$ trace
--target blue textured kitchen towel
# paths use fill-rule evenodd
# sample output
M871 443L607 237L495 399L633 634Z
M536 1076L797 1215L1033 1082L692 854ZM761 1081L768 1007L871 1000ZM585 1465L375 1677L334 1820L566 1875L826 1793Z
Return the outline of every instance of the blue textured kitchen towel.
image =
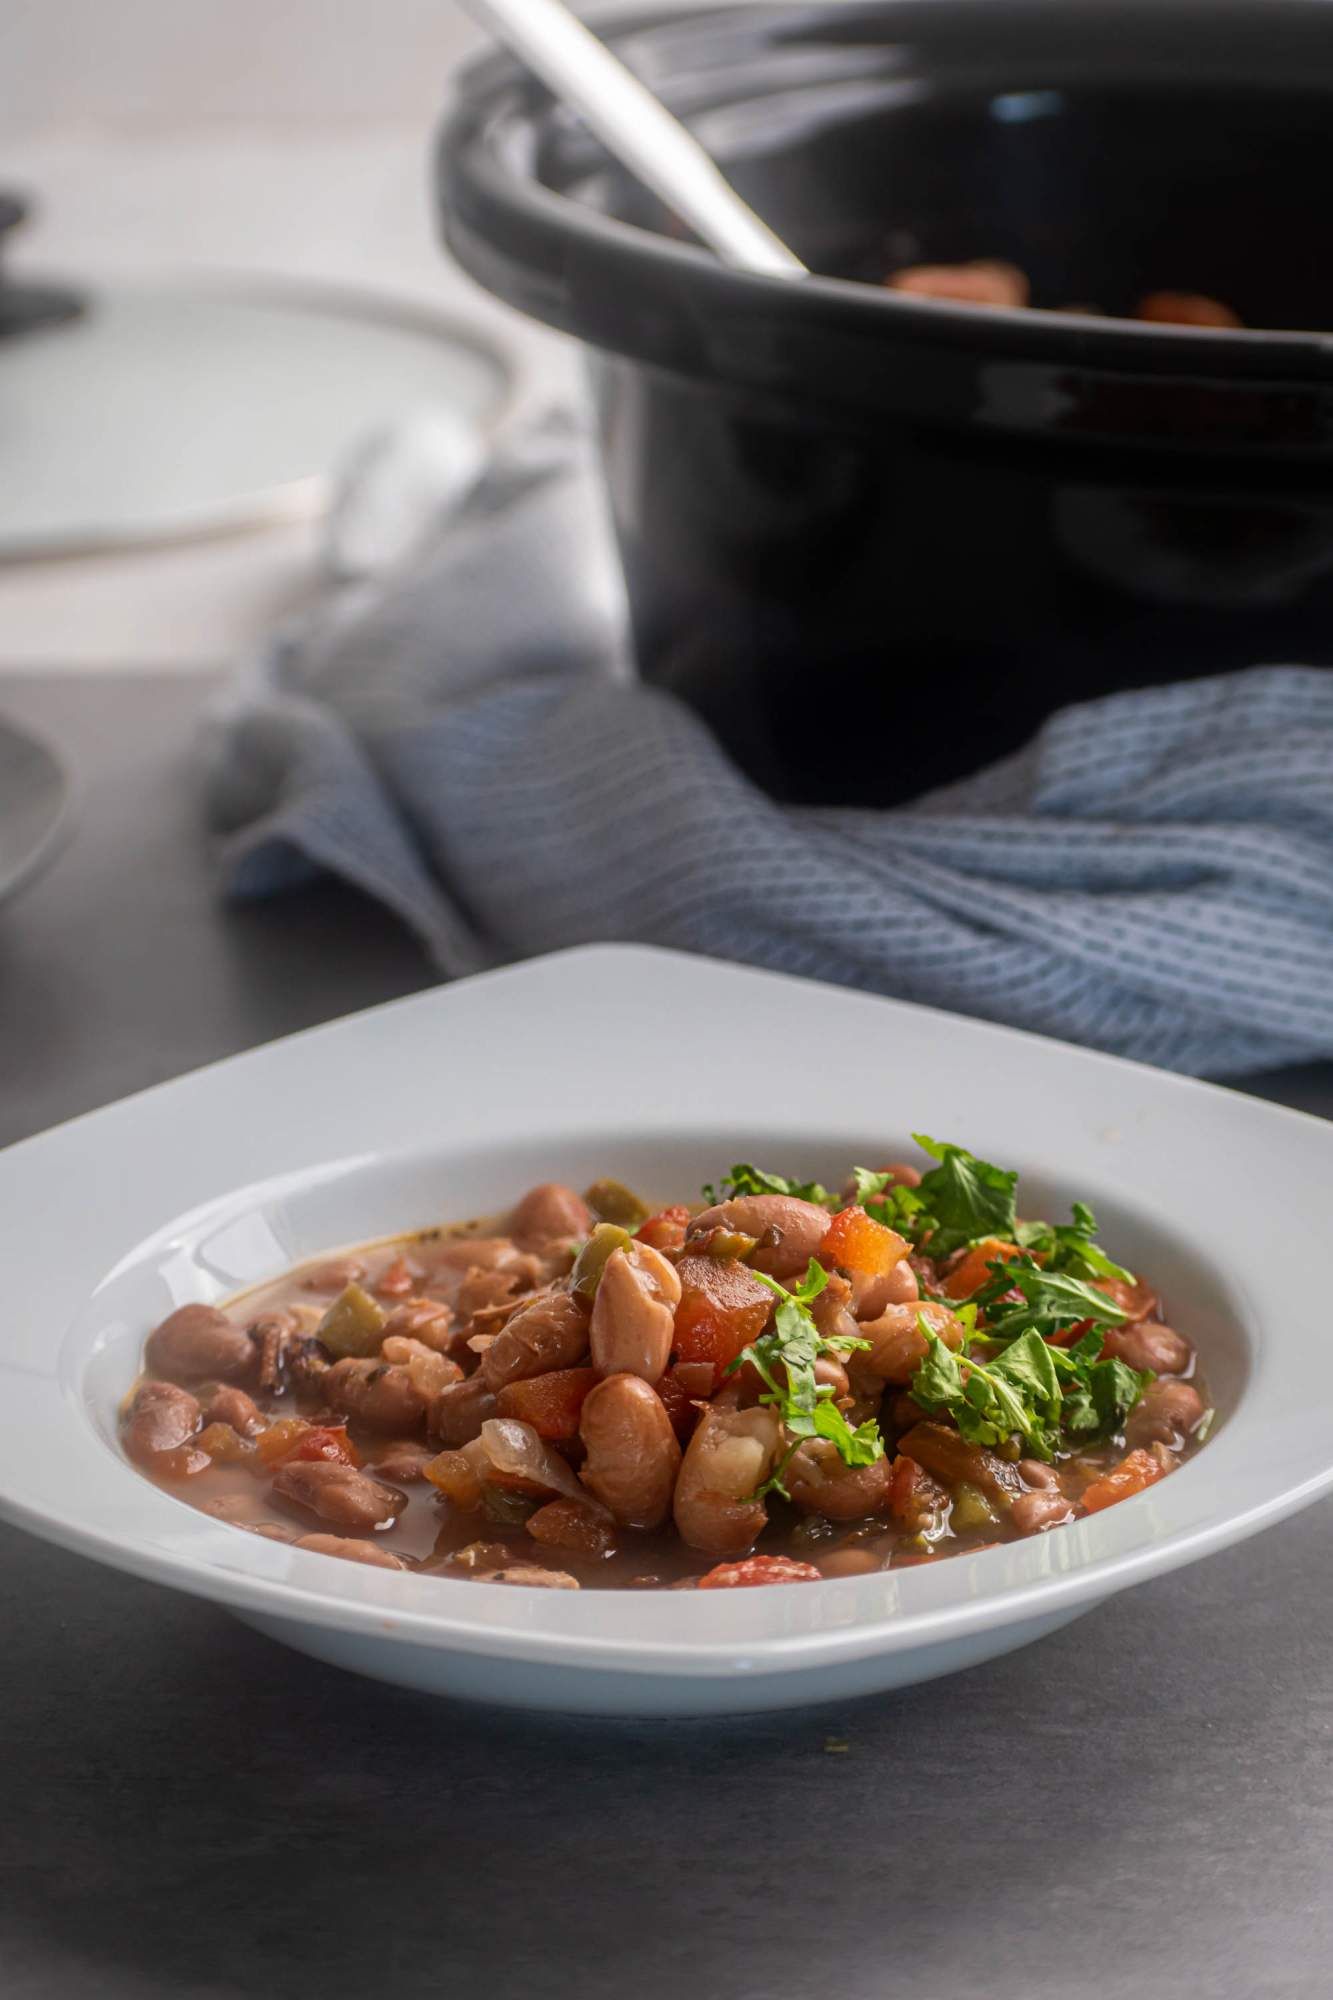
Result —
M230 696L211 737L211 812L231 893L261 896L328 869L376 895L416 929L449 975L579 941L626 939L672 945L940 1005L1189 1071L1224 1074L1333 1054L1333 675L1301 666L1271 666L1078 704L1053 717L1024 752L977 778L895 811L796 808L776 804L739 775L700 720L664 693L637 685L627 667L619 581L586 440L571 426L535 427L499 455L439 529L428 555L394 581L344 585L316 618L276 645Z

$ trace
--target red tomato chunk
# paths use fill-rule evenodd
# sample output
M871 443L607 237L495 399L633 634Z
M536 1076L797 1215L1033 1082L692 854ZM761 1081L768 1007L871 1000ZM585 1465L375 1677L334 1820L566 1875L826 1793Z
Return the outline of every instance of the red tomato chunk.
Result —
M755 1555L743 1560L719 1565L699 1579L698 1589L735 1588L822 1580L821 1572L810 1563L783 1556Z

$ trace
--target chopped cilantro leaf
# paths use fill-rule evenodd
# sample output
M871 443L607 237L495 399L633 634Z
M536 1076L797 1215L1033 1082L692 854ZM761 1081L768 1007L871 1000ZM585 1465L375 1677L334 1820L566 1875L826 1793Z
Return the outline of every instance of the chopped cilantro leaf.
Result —
M1100 1360L1103 1333L1094 1327L1068 1350L1051 1346L1033 1326L983 1360L967 1351L973 1327L963 1320L969 1339L961 1353L951 1352L922 1316L918 1321L929 1351L912 1381L911 1394L927 1411L950 1414L964 1438L977 1445L996 1446L1015 1436L1022 1439L1030 1456L1049 1461L1063 1445L1116 1434L1153 1375L1133 1370L1115 1356Z
M1053 1225L1044 1221L1023 1222L1017 1226L1015 1240L1026 1250L1042 1257L1048 1270L1062 1271L1081 1278L1110 1278L1133 1284L1133 1274L1112 1260L1095 1240L1097 1228L1094 1212L1084 1203L1075 1201L1072 1205L1072 1223L1067 1225Z
M742 1351L727 1373L734 1373L747 1362L755 1368L766 1386L761 1401L776 1407L793 1445L759 1493L775 1490L786 1495L781 1479L794 1448L805 1439L822 1438L832 1442L847 1465L868 1465L882 1456L884 1448L877 1424L872 1419L853 1429L833 1400L830 1386L817 1382L814 1369L820 1354L832 1352L843 1354L870 1343L853 1337L825 1340L816 1326L808 1307L828 1283L828 1274L812 1259L802 1282L792 1291L757 1270L753 1275L773 1292L777 1300L772 1327Z
M914 1194L921 1206L917 1211L919 1232L930 1226L930 1255L940 1257L966 1244L989 1237L1012 1240L1016 1226L1017 1172L1000 1169L954 1144L936 1141L923 1134L914 1134L915 1142L940 1164L924 1175Z
M701 1189L705 1199L711 1204L736 1196L758 1194L777 1194L791 1196L828 1207L835 1198L818 1182L803 1183L761 1170L749 1163L740 1163L731 1167L718 1186L707 1184Z
M996 1260L989 1267L994 1276L974 1294L974 1302L986 1317L986 1339L998 1341L1011 1340L1030 1327L1047 1334L1089 1319L1096 1324L1122 1325L1131 1315L1096 1287L1066 1273L1040 1266L1029 1255L1017 1260ZM1012 1292L1021 1295L1017 1301L1010 1298Z

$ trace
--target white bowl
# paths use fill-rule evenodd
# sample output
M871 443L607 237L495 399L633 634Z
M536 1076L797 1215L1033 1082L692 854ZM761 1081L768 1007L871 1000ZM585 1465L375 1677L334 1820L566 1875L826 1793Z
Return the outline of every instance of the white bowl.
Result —
M883 1690L954 1670L1038 1638L1119 1589L1232 1543L1305 1505L1333 1485L1333 1429L1319 1386L1325 1348L1319 1213L1333 1174L1333 1126L1218 1088L942 1013L672 953L601 947L565 953L410 998L233 1058L0 1153L7 1309L0 1321L0 1511L27 1528L118 1567L214 1600L301 1651L395 1683L523 1706L608 1713L667 1714L771 1708ZM314 1252L385 1232L500 1207L532 1180L614 1174L661 1198L682 1198L739 1157L823 1178L899 1150L914 1128L959 1141L1022 1172L1028 1204L1040 1213L1088 1198L1116 1255L1149 1272L1200 1351L1221 1419L1201 1454L1151 1491L1067 1529L933 1566L811 1585L704 1594L533 1591L356 1568L226 1527L150 1484L119 1455L114 1418L148 1330L174 1303L221 1297Z

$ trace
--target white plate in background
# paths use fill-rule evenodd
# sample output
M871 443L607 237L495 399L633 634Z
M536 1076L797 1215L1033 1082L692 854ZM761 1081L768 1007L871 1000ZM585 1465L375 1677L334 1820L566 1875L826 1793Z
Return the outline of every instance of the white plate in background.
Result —
M487 337L441 314L335 288L267 280L89 281L65 278L66 287L86 296L85 315L8 340L0 348L0 559L7 562L119 550L238 532L319 512L347 455L364 439L439 412L488 437L510 401L511 369Z

